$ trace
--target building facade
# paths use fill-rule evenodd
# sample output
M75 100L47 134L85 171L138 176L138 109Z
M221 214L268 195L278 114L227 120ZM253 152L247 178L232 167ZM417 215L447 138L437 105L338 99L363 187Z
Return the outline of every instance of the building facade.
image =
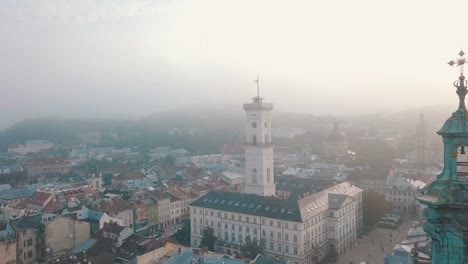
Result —
M46 259L51 259L56 257L65 255L67 251L71 249L76 247L85 241L90 238L90 223L88 222L76 220L71 218L60 217L56 217L50 220L43 218L43 222L45 226L45 243Z
M332 130L327 137L324 144L324 153L326 157L335 158L340 157L344 157L348 155L348 151L347 140L345 134L339 129L338 124L337 122L334 122Z
M55 145L51 142L46 140L31 140L26 142L24 145L20 144L21 145L13 145L8 148L8 152L16 153L21 155L25 155L31 153L36 153L45 150L50 149Z
M211 192L195 201L191 206L191 246L196 247L200 246L204 228L209 227L214 228L214 233L218 240L217 250L227 254L240 253L240 247L245 241L245 237L249 236L258 240L265 239L266 244L265 255L273 257L277 257L299 264L306 264L315 253L318 259L323 259L329 252L344 253L355 242L359 228L362 226L362 190L348 183L341 183L319 192L311 194L306 194L298 198L292 197L281 199L250 194L223 192Z
M69 172L70 168L69 162L63 158L39 158L33 159L28 161L27 163L28 177L32 177L41 175L50 174L65 174Z

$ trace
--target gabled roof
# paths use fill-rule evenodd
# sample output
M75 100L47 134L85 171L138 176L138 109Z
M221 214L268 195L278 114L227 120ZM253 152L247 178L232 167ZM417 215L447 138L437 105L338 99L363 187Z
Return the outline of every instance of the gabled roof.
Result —
M43 192L36 192L35 194L30 197L27 203L33 205L43 207L45 202L52 196L53 196L53 193Z
M328 196L329 209L340 209L348 196L346 195L331 193L329 193Z
M112 216L119 213L120 212L132 209L131 205L120 198L116 198L108 200L103 200L99 203L97 205L91 206L90 205L90 209L97 211L104 212L108 213L111 217Z

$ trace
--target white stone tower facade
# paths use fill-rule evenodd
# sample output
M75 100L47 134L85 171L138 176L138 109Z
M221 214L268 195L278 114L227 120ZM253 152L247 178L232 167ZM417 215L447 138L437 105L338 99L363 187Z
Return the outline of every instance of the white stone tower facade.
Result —
M245 193L251 194L255 194L263 196L275 196L274 168L273 167L273 146L271 140L271 112L273 109L273 104L269 103L263 103L261 98L258 96L253 98L253 102L248 104L244 104L244 109L246 113L245 163Z

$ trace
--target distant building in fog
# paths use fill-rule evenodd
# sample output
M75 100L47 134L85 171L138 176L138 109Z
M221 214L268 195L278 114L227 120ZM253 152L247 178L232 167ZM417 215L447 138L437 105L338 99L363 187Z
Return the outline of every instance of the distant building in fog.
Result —
M55 145L51 142L46 140L32 140L30 141L26 141L25 145L21 144L13 144L9 146L8 151L9 152L16 153L21 155L25 155L31 153L35 153L52 148Z
M338 124L339 123L335 122L332 130L328 135L324 144L324 155L327 157L333 158L340 157L344 157L349 154L348 153L348 146L347 139L344 133L339 129Z
M407 155L408 162L411 163L423 165L433 162L435 157L435 152L432 150L430 148L427 136L427 125L424 119L424 115L421 111L420 115L419 122L416 127L416 148L409 152Z

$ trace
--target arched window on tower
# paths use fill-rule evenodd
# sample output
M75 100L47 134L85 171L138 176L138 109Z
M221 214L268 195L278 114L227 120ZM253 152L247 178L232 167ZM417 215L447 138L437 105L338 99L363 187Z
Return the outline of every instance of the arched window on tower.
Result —
M467 147L463 146L462 146L458 148L457 159L457 176L458 180L467 181L468 179L468 155L465 154L465 152Z
M257 170L256 168L252 168L251 177L252 175L252 184L257 184Z

